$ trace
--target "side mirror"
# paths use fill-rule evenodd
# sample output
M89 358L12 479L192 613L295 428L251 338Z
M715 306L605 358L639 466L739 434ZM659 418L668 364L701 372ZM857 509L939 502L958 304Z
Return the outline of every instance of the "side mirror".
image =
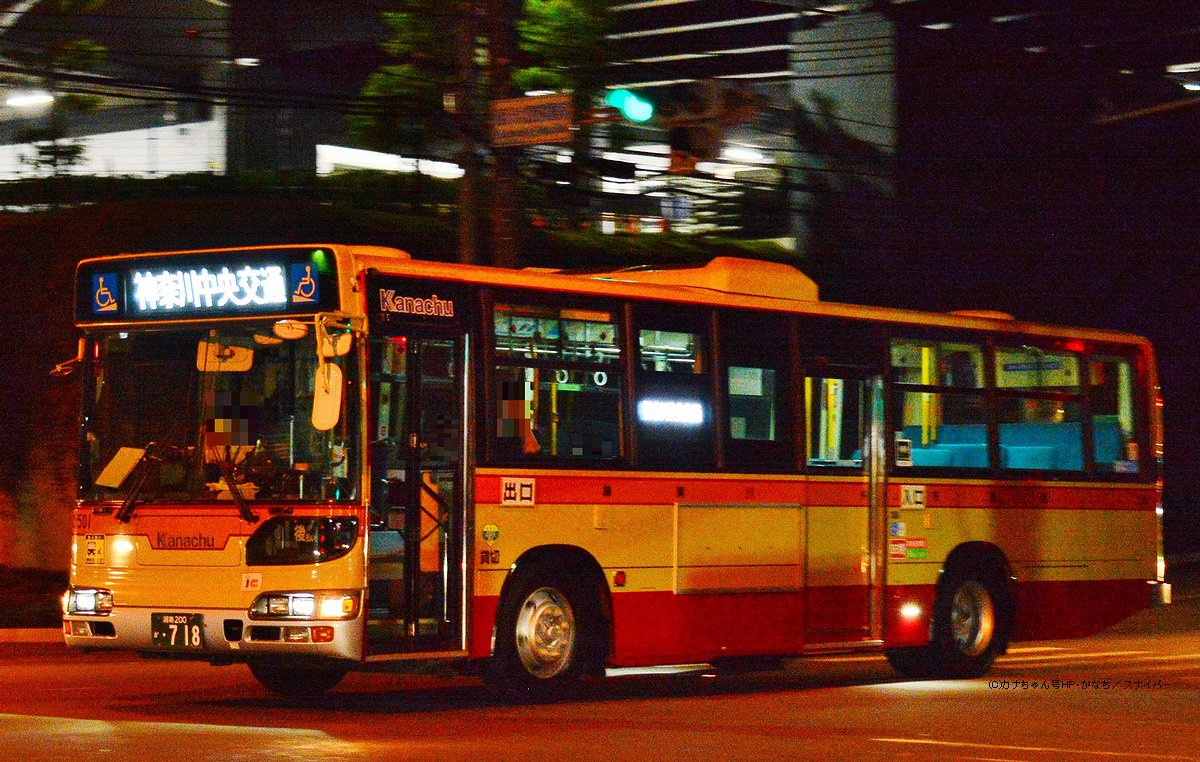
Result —
M335 427L340 416L343 387L343 373L341 368L333 363L322 362L317 368L314 381L314 392L312 414L312 424L315 430L328 431Z
M246 372L252 368L254 353L252 348L221 344L216 341L209 341L201 339L198 344L196 364L199 371L206 372Z

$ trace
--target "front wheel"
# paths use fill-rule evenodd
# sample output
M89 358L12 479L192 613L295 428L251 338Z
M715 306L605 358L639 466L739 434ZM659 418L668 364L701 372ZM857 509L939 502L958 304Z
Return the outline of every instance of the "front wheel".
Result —
M256 659L248 663L249 668L254 677L269 691L289 701L312 701L318 699L338 684L347 672L348 668L337 664L307 663L298 664L276 660Z
M583 585L542 567L532 567L518 571L501 604L497 619L495 649L487 671L488 683L506 698L540 697L560 691L574 684L593 667L601 646L599 604Z

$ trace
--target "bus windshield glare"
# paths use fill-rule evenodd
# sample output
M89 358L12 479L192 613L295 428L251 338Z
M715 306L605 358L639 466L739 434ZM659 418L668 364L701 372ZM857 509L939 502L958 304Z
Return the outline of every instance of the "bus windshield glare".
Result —
M81 498L92 500L121 500L142 503L355 500L360 480L356 443L358 412L355 394L347 393L333 428L314 427L312 411L315 387L329 377L353 390L357 364L352 351L343 357L319 359L312 326L288 320L284 326L238 324L234 327L109 332L91 336L92 371L86 380Z

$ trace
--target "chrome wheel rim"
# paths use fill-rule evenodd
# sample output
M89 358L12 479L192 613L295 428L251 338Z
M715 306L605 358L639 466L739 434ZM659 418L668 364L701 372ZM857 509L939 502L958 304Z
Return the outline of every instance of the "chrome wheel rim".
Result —
M984 653L991 643L995 625L995 607L991 596L985 586L974 580L966 582L957 589L952 600L950 616L950 625L951 635L957 648L965 655L974 657Z
M535 677L545 679L554 677L567 668L571 661L576 638L576 624L572 608L564 595L554 588L544 587L531 592L522 604L517 616L515 632L516 650L527 671Z

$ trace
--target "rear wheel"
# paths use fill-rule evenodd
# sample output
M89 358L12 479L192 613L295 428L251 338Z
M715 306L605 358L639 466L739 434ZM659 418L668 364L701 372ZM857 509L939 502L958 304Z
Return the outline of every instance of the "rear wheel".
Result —
M603 642L599 604L593 591L580 581L541 565L518 570L501 604L497 619L495 649L487 671L488 683L503 696L511 699L532 698L552 695L576 684L583 675L596 668Z
M269 691L291 701L311 701L319 698L338 684L348 671L347 667L335 664L313 663L303 663L299 664L277 660L258 659L248 662L249 668L254 677Z
M976 677L985 674L1007 644L1008 624L1004 615L1008 602L1003 575L991 565L976 565L949 570L935 602L932 638L929 645L917 648L892 649L886 652L889 663L902 675L915 678L935 677L956 678Z

